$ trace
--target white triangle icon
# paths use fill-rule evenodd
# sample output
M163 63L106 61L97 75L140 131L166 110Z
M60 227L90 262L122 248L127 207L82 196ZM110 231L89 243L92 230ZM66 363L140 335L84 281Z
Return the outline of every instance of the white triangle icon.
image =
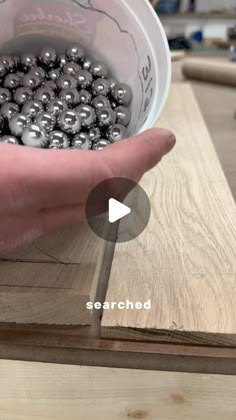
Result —
M112 223L113 223L121 219L127 215L131 213L131 209L125 205L115 199L111 198L110 200L109 198L109 222Z

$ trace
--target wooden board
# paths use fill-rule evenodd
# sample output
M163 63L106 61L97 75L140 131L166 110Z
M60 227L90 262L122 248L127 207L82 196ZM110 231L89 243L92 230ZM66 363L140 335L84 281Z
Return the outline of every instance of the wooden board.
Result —
M92 318L92 312L86 308L86 302L94 300L96 292L105 246L105 242L95 236L86 223L53 233L39 240L26 250L20 251L17 256L4 259L0 262L0 322L57 324L82 325L91 324Z
M88 337L87 327L38 326L34 325L22 326L5 324L0 326L0 359L7 359L80 365L152 370L199 373L208 373L230 375L236 375L236 348L232 347L192 345L186 344L147 342L105 339L101 339L99 334L95 337L94 332ZM82 338L81 329L84 334Z
M18 250L11 254L6 256L2 255L0 259L5 259L8 261L19 261L28 262L32 261L37 262L52 262L69 264L67 263L89 263L92 261L96 261L97 255L96 250L100 248L102 242L89 228L86 222L76 226L66 227L50 233L38 239L31 245L26 248Z
M58 365L35 363L11 362L2 359L0 363L0 416L2 420L30 420L34 418L41 420L85 420L119 420L123 419L178 420L186 419L191 420L197 420L201 417L205 420L220 420L224 418L231 420L235 419L236 405L235 399L236 387L236 376L224 376L180 373L176 372L160 372L122 369Z
M116 338L151 340L164 340L228 345L236 343L236 314L235 310L236 286L236 207L204 122L190 86L186 84L176 84L172 88L168 102L159 125L170 128L177 134L177 144L174 151L168 156L160 164L144 177L141 184L149 195L152 206L151 220L145 231L136 239L127 243L116 245L107 294L105 300L109 302L130 300L143 302L151 298L152 310L118 310L104 310L102 321L102 336Z

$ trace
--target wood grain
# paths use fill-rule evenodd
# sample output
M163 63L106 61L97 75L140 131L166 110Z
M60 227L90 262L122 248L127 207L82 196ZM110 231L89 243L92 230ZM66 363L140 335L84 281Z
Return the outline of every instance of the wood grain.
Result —
M50 233L38 239L31 245L26 248L16 251L10 255L4 256L3 254L1 258L5 258L10 261L14 260L19 261L53 262L66 263L87 263L96 260L97 254L96 252L94 256L94 251L100 247L101 241L89 228L86 222L77 225L66 227Z
M236 122L233 116L235 105L235 90L228 86L220 85L198 81L192 81L191 84L192 87L205 121L210 133L211 138L215 147L228 182L235 200L236 200L236 167L235 163L236 149L235 133L236 127ZM172 77L173 82L183 82L182 69L182 62L181 61L173 63L172 68L173 72ZM217 58L217 60L226 60L223 58Z
M235 419L236 407L235 397L236 389L236 377L168 372L159 372L123 369L57 365L36 363L10 362L3 359L0 363L0 413L1 419L20 420L30 420L34 418L41 420L57 419L70 420L101 420L142 419L181 420L185 418L191 420L197 420L201 417L205 420L220 420L224 418L231 420Z
M145 301L151 298L152 310L104 310L102 321L102 335L107 337L132 339L163 340L229 345L236 343L236 315L234 305L236 294L236 207L194 96L188 84L173 85L167 105L160 122L161 126L171 128L177 135L177 144L175 150L156 167L144 177L141 184L149 195L152 206L152 214L148 227L137 239L123 244L116 244L106 301Z
M105 247L105 242L95 236L86 224L70 229L59 231L41 239L41 247L47 250L42 253L39 259L40 252L31 246L27 251L22 251L23 261L7 259L0 262L0 322L54 324L77 325L88 325L92 323L92 311L86 308L86 302L94 300L96 293Z

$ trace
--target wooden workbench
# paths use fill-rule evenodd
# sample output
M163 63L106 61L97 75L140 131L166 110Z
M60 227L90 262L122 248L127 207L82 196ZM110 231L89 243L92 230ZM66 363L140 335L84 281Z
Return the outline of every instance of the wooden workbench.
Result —
M225 318L222 312L216 314L213 334L202 335L185 333L180 325L172 325L171 334L159 335L158 341L153 334L149 340L147 334L135 336L137 332L143 334L143 330L131 329L129 338L129 330L125 330L111 328L113 320L107 314L102 320L102 332L99 312L95 314L90 325L67 327L51 325L21 325L2 323L0 331L0 355L2 359L18 359L30 361L41 361L61 363L57 365L1 360L0 365L0 373L3 378L0 388L0 420L30 419L36 417L40 419L84 419L108 419L137 418L169 420L186 418L190 420L201 418L207 419L235 418L236 406L235 399L236 377L227 375L236 375L236 354L234 308L234 289L229 287L234 284L235 268L227 272L230 259L235 264L234 251L230 252L227 244L222 261L224 271L216 276L216 301L212 299L210 303L216 311L218 303L221 309L225 301L217 301L218 288L229 300L225 304L227 314ZM193 83L193 89L198 101L232 193L236 199L236 169L235 164L236 148L235 135L236 123L232 116L235 103L235 92L229 88L208 85L201 83ZM216 210L216 203L226 216L221 219L225 230L230 223L224 220L233 220L236 214L232 197L227 187L213 150L208 142L208 134L203 127L201 118L197 116L201 128L198 133L191 134L206 138L207 156L211 156L209 166L205 163L195 161L195 165L200 165L204 182L210 181L212 188L222 187L216 201L212 200L209 189L210 203ZM112 245L107 244L100 273L96 300L104 300L111 281L115 281L115 275L111 276L111 263L117 251ZM195 305L194 310L195 318L189 324L193 329L207 324ZM215 214L208 218L209 226L217 228L217 240L222 238L221 227L213 222L219 216ZM178 148L174 154L163 162L171 169L175 160L179 161ZM174 63L173 81L180 81L180 63ZM224 239L224 244L235 239L235 231L229 231ZM201 186L196 176L192 194L199 193ZM205 272L200 270L194 273L199 282L204 278ZM175 185L182 191L183 185L188 185L188 178L183 178L182 182ZM176 113L179 107L177 90L175 86ZM213 178L212 165L216 164L217 178ZM209 260L201 257L206 267L210 270ZM189 87L184 87L185 95L189 96ZM230 319L232 329L228 328L227 319ZM229 282L222 281L222 275L226 276ZM125 321L115 317L115 323ZM193 108L197 115L196 104L192 102ZM228 204L224 211L222 206L224 202ZM71 364L80 366L65 366L60 364ZM218 326L222 332L216 335ZM201 151L204 160L204 147ZM171 122L175 128L177 122ZM209 301L206 295L206 306ZM192 306L195 301L193 295ZM163 118L161 124L165 125Z

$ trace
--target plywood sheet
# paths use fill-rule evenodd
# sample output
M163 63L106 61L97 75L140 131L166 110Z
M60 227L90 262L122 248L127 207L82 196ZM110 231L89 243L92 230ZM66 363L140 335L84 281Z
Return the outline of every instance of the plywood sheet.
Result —
M151 220L145 231L136 239L127 243L116 245L106 299L108 303L129 300L133 302L151 300L151 310L139 309L140 310L122 309L104 310L102 321L102 334L107 337L118 338L154 340L164 339L177 341L216 344L236 344L236 314L235 310L236 286L236 207L201 114L189 84L175 84L172 88L168 102L159 125L173 129L177 137L177 144L174 151L155 168L144 177L141 184L149 195L152 206Z

